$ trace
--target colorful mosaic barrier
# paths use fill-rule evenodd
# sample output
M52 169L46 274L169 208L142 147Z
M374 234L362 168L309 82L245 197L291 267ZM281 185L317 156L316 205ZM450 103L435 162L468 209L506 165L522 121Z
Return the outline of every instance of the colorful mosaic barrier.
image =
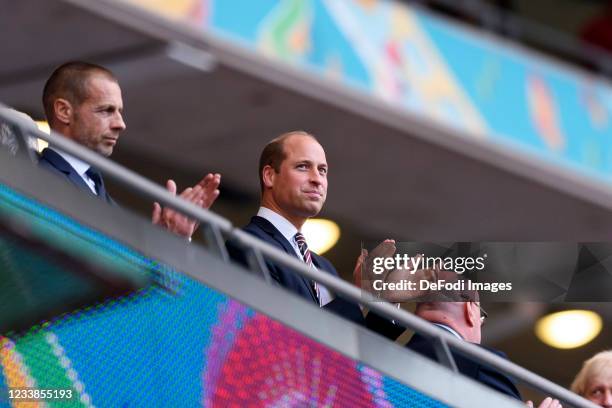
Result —
M20 208L47 228L60 230L76 246L95 242L99 252L122 254L124 263L155 265L151 273L166 275L167 279L124 298L107 301L57 318L18 335L5 332L0 338L0 406L31 407L168 407L193 406L220 407L442 407L440 403L266 316L159 263L147 261L141 254L15 192L0 184L0 207ZM8 399L9 391L23 388L46 390L70 390L71 398L24 402Z

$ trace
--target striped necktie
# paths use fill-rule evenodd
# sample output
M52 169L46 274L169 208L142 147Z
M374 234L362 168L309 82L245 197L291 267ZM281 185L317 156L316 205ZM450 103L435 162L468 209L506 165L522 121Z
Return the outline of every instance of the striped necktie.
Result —
M307 244L304 236L299 231L293 236L297 244L301 254L304 262L310 267L314 267L312 260L312 256ZM319 286L317 283L311 280L310 284L317 298L320 302Z

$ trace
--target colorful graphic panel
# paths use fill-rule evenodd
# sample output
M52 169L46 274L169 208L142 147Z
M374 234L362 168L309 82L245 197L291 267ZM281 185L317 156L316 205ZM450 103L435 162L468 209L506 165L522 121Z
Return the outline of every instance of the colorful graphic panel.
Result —
M38 224L60 231L78 247L81 241L96 242L98 252L123 254L123 261L156 266L148 269L158 283L119 299L113 299L63 315L32 328L26 333L1 333L0 338L0 406L59 407L167 407L194 406L219 407L440 407L444 405L272 319L215 290L209 288L177 272L169 266L150 260L132 249L31 200L0 184L0 203L4 206L19 207L36 219ZM9 390L20 388L49 389L70 391L70 398L23 402L7 399Z
M218 35L238 42L275 60L295 66L351 87L356 87L375 97L456 129L471 137L477 137L538 159L608 182L612 181L612 87L609 82L580 74L517 46L434 16L399 2L381 0L192 0L181 14L169 10L174 1L125 0L163 14L197 25Z

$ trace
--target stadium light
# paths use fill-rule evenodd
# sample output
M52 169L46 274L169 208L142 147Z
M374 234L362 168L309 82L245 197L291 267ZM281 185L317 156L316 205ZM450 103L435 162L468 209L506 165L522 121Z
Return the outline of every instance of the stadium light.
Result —
M553 313L543 317L536 323L535 330L536 335L541 341L550 346L561 349L567 349L576 348L588 343L596 337L600 332L602 328L602 318L595 312L584 310L569 310L560 312Z
M336 223L330 220L319 218L314 218L306 221L302 228L302 232L308 244L310 250L320 255L326 252L336 244L340 236L340 228Z

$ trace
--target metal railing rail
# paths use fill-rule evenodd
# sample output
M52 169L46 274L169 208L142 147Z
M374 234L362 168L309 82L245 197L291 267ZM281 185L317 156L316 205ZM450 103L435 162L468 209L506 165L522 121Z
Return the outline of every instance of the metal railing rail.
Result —
M408 312L394 307L388 303L383 302L353 285L327 273L310 268L301 261L233 226L230 221L222 217L171 194L167 190L134 172L54 132L47 134L33 128L31 123L7 110L0 103L0 122L10 123L19 129L22 136L39 138L45 140L52 146L87 162L122 185L143 196L179 211L192 218L200 221L212 250L227 260L227 254L222 236L242 246L254 254L252 258L258 261L256 266L252 264L252 268L268 276L263 257L290 268L300 275L318 282L344 298L365 306L375 312L431 339L436 349L440 362L457 372L449 347L458 351L482 363L497 369L548 395L576 407L595 408L596 406L566 389L530 371L473 344L461 340Z

